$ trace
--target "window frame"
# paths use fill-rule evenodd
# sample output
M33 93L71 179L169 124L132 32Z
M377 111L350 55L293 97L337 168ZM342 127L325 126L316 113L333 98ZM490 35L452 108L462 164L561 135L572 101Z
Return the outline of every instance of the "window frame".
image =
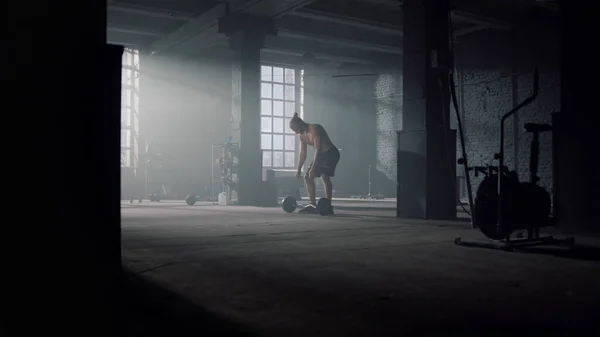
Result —
M298 112L301 117L303 116L303 91L302 82L303 69L297 65L261 62L260 73L260 81L261 85L260 96L260 109L261 127L260 131L261 139L261 162L263 168L285 171L293 171L297 166L300 147L298 137L295 133L286 132L287 127L286 122L292 116L286 116L286 102L293 102L294 106L294 112ZM283 85L283 99L278 98L274 98L274 84L279 84ZM274 102L283 102L283 115L276 116L273 112ZM274 166L274 154L277 152L283 152L283 161L282 166ZM283 77L281 82L273 78L273 68L283 68ZM294 89L294 100L286 100L286 93L285 86L293 85ZM274 136L283 136L283 149L274 149ZM279 118L283 119L283 132L274 132L274 121ZM294 70L294 83L286 83L286 69ZM262 96L262 89L263 83L269 83L271 92L268 98ZM269 101L271 105L271 110L270 114L263 114L262 108L263 106L263 100ZM294 158L294 162L292 166L286 166L285 161L286 153L293 153ZM286 136L292 136L294 139L294 146L293 150L286 149ZM262 124L263 118L269 118L271 126L269 132L262 130ZM269 148L263 148L263 143L262 141L263 135L270 135L270 144ZM271 152L271 165L264 165L264 152ZM271 78L267 80L263 76L263 67L270 67Z
M139 105L140 103L139 96L139 50L129 48L125 48L122 58L121 83L121 137L125 133L126 139L121 138L121 166L124 167L137 167L138 161ZM125 77L126 73L130 77Z

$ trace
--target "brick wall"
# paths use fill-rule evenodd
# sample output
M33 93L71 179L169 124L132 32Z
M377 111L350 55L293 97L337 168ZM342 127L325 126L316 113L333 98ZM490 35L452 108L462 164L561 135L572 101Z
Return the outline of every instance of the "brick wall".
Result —
M396 185L397 159L397 131L402 129L402 79L401 70L397 69L384 69L379 71L374 80L373 87L373 98L375 102L376 132L376 166L377 178L373 183L373 193L382 193L387 197L395 197L397 192Z
M552 27L542 27L535 29L528 27L522 27L513 32L485 31L473 34L461 40L456 47L457 87L468 156L471 166L497 162L493 158L499 147L499 137L500 117L531 94L532 90L532 72L535 66L540 70L540 89L538 99L507 120L505 127L505 162L512 169L516 169L521 179L528 179L528 172L531 135L524 132L523 128L525 123L551 123L551 113L560 109L560 79L557 44L552 37ZM551 133L541 135L539 174L543 186L550 190L552 181ZM475 188L480 181L476 178L472 183ZM458 145L457 157L463 156ZM463 170L460 166L458 171L462 175Z
M519 172L521 179L528 179L530 135L523 131L524 124L529 122L540 123L551 123L551 112L560 110L560 80L556 34L556 27L548 24L538 27L520 27L513 31L499 31L487 30L464 37L456 44L455 61L457 70L455 79L459 106L462 116L468 157L471 165L483 165L494 162L493 155L498 151L500 116L528 96L532 89L532 70L536 65L540 71L540 92L536 101L505 122L505 163ZM396 175L396 130L401 130L402 100L402 75L400 70L379 69L373 83L376 123L376 152L377 170L393 183ZM551 134L543 134L541 138L539 175L543 186L550 189L552 181ZM456 128L455 112L451 107L451 127ZM459 140L457 140L457 158L462 157ZM481 179L475 179L472 184L476 188ZM463 175L463 168L458 166L458 175Z

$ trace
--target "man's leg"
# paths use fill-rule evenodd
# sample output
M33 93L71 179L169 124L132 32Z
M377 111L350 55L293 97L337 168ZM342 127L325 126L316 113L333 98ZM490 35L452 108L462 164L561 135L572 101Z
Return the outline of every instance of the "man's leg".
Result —
M332 182L329 175L323 174L322 177L321 177L325 187L325 193L331 204L332 198ZM329 210L325 211L324 215L325 214L334 214L332 205Z
M305 176L305 181L307 193L311 204L316 206L316 201L315 192L316 188L315 185L314 176L310 176L309 174L313 165L312 163L309 167L307 172Z
M335 169L339 160L339 151L334 148L326 152L323 158L323 166L321 171L322 175L322 180L324 184L326 197L330 200L332 200L332 184L331 179L335 174Z
M322 174L322 180L324 184L325 188L325 193L327 198L331 200L332 198L332 183L330 178L329 175Z
M305 178L306 187L310 202L312 205L316 205L315 190L315 183L314 178L307 176Z

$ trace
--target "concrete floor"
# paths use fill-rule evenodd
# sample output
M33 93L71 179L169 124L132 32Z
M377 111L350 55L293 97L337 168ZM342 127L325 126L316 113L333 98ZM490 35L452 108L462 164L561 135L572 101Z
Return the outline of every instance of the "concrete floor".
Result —
M481 235L464 222L405 221L393 218L393 210L366 210L340 207L335 217L284 213L280 208L257 208L237 206L187 205L183 202L137 203L122 202L123 263L127 269L176 294L201 311L230 325L238 325L260 336L345 336L455 335L529 334L538 332L547 335L600 335L600 260L596 249L587 249L584 254L569 254L564 248L540 249L526 253L508 252L456 246L453 241L456 236L481 239ZM600 238L575 236L578 244L600 247ZM211 335L233 335L229 332L213 331ZM186 310L189 321L194 322L192 311ZM184 315L174 309L172 315Z

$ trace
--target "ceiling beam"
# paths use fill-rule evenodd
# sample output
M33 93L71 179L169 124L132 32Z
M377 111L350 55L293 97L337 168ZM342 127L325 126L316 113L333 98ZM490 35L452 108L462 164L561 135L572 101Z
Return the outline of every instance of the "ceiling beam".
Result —
M357 1L361 2L383 6L390 8L399 8L403 5L403 1L399 0L359 0Z
M276 26L278 30L278 36L286 36L321 40L327 39L329 43L341 45L351 45L357 48L386 52L397 54L401 54L402 36L401 31L396 31L396 34L375 34L371 31L351 25L347 26L342 24L330 22L323 20L308 19L303 17L288 15L276 21Z
M303 54L310 53L314 55L318 58L343 58L347 60L355 60L350 63L357 63L357 60L362 60L362 63L373 63L396 64L401 61L402 57L401 55L362 49L347 45L348 46L332 45L329 41L277 36L266 36L264 50L283 52L291 52Z
M336 37L309 34L305 32L299 32L291 30L279 29L277 36L284 38L288 37L300 40L307 40L331 45L332 46L345 47L353 49L375 51L385 53L401 55L403 50L399 46L379 45L367 42L355 40L349 40Z
M193 37L197 36L207 36L206 31L212 30L218 26L218 20L230 12L242 13L265 17L279 17L290 11L294 10L315 1L316 0L231 0L226 4L224 3L216 5L212 9L188 22L174 32L160 39L151 45L150 50L156 53L167 51L172 48L176 47L181 48L194 48L191 42L192 37L196 43L204 43ZM216 33L220 38L225 39L225 36L221 35Z
M138 44L130 42L126 42L115 39L110 39L110 37L107 41L108 44L120 45L122 46L134 48L138 47Z
M388 24L384 24L372 21L350 17L337 14L307 9L303 9L291 12L285 17L296 17L305 19L309 19L332 24L339 24L351 27L361 28L367 31L395 36L402 36L402 27Z
M271 49L268 48L261 50L261 61L271 62L284 61L291 64L301 65L302 59L304 53L296 51L285 50ZM339 56L327 55L314 56L316 60L329 61L333 62L348 63L366 65L374 64L372 61L351 57Z
M167 32L162 32L150 30L146 28L147 29L141 29L137 27L121 26L120 25L108 24L107 29L108 32L116 32L136 35L140 35L158 37L164 36Z
M349 1L346 5L344 0L339 0L335 1L331 0L322 0L314 3L309 9L321 12L328 16L332 17L341 16L359 21L363 21L369 24L373 24L377 26L384 24L397 27L402 26L403 16L401 7L391 8L388 6L375 6L369 1Z
M280 31L278 35L302 38L329 38L336 39L330 43L347 45L354 42L357 48L368 49L378 51L396 53L401 53L402 37L402 27L382 24L340 15L333 14L307 9L303 9L290 13L276 22ZM459 21L478 22L468 27L455 31L453 36L458 37L491 28L509 29L510 25L508 23L462 12L458 12L453 15L455 20Z
M184 13L176 12L160 9L141 6L133 5L117 4L111 1L107 5L107 11L114 11L152 17L169 19L183 21L190 21L194 19L194 15L189 13Z
M244 13L252 15L276 18L280 17L295 10L297 10L312 3L317 0L263 0L258 2L254 5L244 10Z
M218 33L218 26L211 26L211 27L196 34L190 38L184 43L175 45L167 50L165 52L186 56L190 56L200 54L204 51L218 45L227 45L227 39ZM155 50L151 50L151 54L157 54Z

